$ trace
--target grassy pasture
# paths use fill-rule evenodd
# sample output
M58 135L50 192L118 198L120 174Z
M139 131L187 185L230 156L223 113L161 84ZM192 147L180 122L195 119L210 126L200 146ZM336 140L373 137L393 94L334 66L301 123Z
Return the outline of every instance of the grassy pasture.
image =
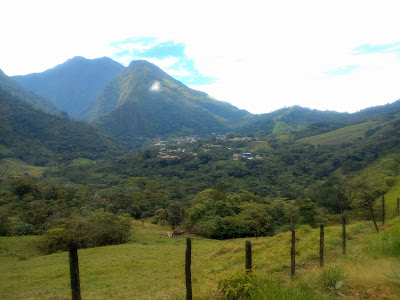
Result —
M140 221L133 221L134 230L130 244L79 250L81 287L83 299L185 299L184 262L186 242L184 237L168 238L164 234L171 229L146 222L143 228ZM0 242L0 299L70 299L68 253L64 252L45 256L39 255L34 246L38 237L1 237ZM340 265L344 270L346 275L345 288L339 292L347 299L361 299L351 297L356 294L367 293L372 290L380 295L384 291L388 298L369 298L373 299L397 299L393 296L400 292L399 281L385 276L400 270L400 261L392 257L378 256L369 250L368 244L376 235L370 222L359 222L348 226L348 253L345 258L341 254L341 226L326 227L325 236L326 265ZM272 237L252 238L254 272L258 275L271 278L292 287L305 281L317 290L322 299L333 299L339 295L334 291L322 289L318 282L321 271L318 265L319 231L303 225L297 231L297 244L296 253L297 275L294 282L290 282L290 233L283 233ZM221 241L192 237L192 274L194 299L221 299L221 295L217 287L219 281L243 269L245 257L245 239L238 239Z
M41 176L43 172L48 168L46 167L32 166L21 160L16 158L2 158L4 159L0 159L0 175L3 174L7 176L15 176L22 175L26 173L36 178Z
M366 122L354 125L349 126L322 134L317 135L297 140L297 143L307 143L315 145L331 145L354 142L358 138L363 137L366 131L375 127L380 123L378 122L373 121Z

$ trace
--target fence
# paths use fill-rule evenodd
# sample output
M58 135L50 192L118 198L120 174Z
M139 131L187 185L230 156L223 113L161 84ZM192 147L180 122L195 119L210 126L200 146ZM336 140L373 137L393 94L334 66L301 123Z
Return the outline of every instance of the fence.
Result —
M78 250L76 244L70 244L69 253L70 285L65 284L61 289L71 289L71 296L73 300L81 300L81 288L79 272L79 264L91 263L91 261L84 261L79 263L78 256ZM186 242L185 267L186 299L192 299L192 280L191 276L192 248L191 239L187 237ZM291 264L291 275L293 279L295 277L296 261L296 233L295 229L292 229L291 234L291 246L290 250ZM324 267L324 262L325 248L324 244L325 238L324 226L322 223L320 227L319 254L319 263L320 267ZM252 272L252 249L250 241L245 241L245 268L246 272ZM0 293L0 298L7 296L16 296L29 295L29 293L50 291L59 289L46 288L44 289L10 293ZM342 217L342 254L346 255L346 219L344 215ZM20 267L35 267L55 265L60 265L64 263L49 263L45 264L38 264L24 265ZM131 258L125 259L118 259L102 260L102 262L111 262L131 260ZM129 278L125 277L122 279L103 281L107 283L126 280ZM17 268L21 266L4 266L1 268ZM397 199L397 216L399 213L399 199ZM382 199L382 205L384 208L384 199ZM382 219L382 223L384 223L384 219Z

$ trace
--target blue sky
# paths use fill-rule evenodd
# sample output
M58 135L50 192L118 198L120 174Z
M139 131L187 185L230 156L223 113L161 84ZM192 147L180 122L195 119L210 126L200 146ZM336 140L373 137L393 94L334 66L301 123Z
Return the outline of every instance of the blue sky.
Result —
M194 60L189 58L185 53L185 49L186 45L183 43L177 43L171 40L167 41L160 41L155 37L134 37L119 41L115 41L109 44L117 50L111 57L111 58L127 65L133 60L142 59L154 62L175 78L187 85L198 86L212 84L215 82L215 78L201 74L196 68L194 64ZM168 63L164 64L163 65L163 61Z
M375 54L378 53L400 53L400 41L397 42L384 44L378 44L374 45L368 44L363 44L353 49L355 55Z
M294 0L210 1L175 0L163 1L115 0L111 3L101 1L3 0L0 4L0 27L8 30L2 30L0 68L8 75L15 75L41 72L76 56L83 56L89 59L107 56L125 65L136 59L146 59L157 65L172 76L193 88L203 91L216 99L225 101L254 113L269 112L286 106L299 105L315 109L353 112L367 107L389 103L400 98L400 88L397 81L400 76L400 36L398 32L398 1L342 0L331 1L309 0L300 1Z

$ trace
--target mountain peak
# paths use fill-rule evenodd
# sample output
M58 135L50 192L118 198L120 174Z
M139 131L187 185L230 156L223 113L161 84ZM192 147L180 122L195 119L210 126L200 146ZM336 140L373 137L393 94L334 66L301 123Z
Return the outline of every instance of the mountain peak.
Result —
M13 77L26 88L44 97L50 101L62 111L66 112L72 117L77 118L92 105L106 84L120 74L126 68L110 58L105 58L87 59L81 56L76 56L63 63L41 73Z
M133 70L143 69L146 68L151 70L154 72L165 74L168 75L163 70L154 64L146 60L134 60L129 64L128 69Z

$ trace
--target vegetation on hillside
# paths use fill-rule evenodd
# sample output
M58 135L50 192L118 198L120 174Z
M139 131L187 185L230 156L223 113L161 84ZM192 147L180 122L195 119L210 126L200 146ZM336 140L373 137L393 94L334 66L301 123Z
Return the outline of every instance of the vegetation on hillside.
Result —
M7 76L0 68L0 88L6 90L10 92L14 95L26 101L32 105L36 108L48 113L55 114L59 114L60 111L50 102L46 99L30 91L25 89L14 79Z
M81 119L84 111L88 110L95 101L106 84L120 74L125 69L122 65L106 57L89 60L82 57L75 57L45 72L12 77L17 81L26 89L44 97L61 111L66 113L71 117Z
M53 164L57 162L70 161L75 158L82 157L91 159L108 158L123 153L124 147L117 145L113 139L107 136L90 126L81 122L75 122L64 116L53 115L47 114L34 108L25 101L9 92L0 88L0 144L8 150L8 152L3 153L2 157L15 157L34 165L39 166L44 166Z
M145 61L133 61L127 69L118 77L107 85L99 97L97 101L87 113L89 121L95 120L94 124L105 132L117 138L132 147L137 146L140 138L188 135L209 135L213 133L226 133L234 124L250 115L248 112L239 109L225 102L221 102L210 98L207 94L190 89L164 72L153 64Z
M98 114L108 113L96 121L96 125L131 147L154 144L139 151L127 153L127 149L88 124L72 121L66 116L50 115L36 109L12 92L0 88L0 231L7 246L0 248L0 257L42 261L40 255L65 251L72 241L82 248L122 244L126 245L84 250L90 256L122 250L125 261L128 252L139 251L140 259L131 262L145 265L142 255L170 256L183 246L183 240L165 240L163 236L167 230L184 231L196 237L204 261L199 263L198 291L207 297L222 296L233 299L239 295L260 299L267 297L288 297L314 299L328 298L357 291L360 278L353 273L355 268L368 269L363 264L367 262L377 269L380 258L387 265L398 252L398 219L391 221L390 227L381 226L382 214L381 199L385 195L389 218L396 217L395 202L400 190L400 133L399 103L369 109L352 115L308 110L298 107L286 108L267 115L254 117L229 105L209 98L205 94L189 89L148 62L134 63L102 93ZM298 263L303 277L291 285L285 278L288 267L286 248L289 240L288 230L296 227L300 237ZM327 245L329 266L321 270L315 270L317 230L313 229L320 223L327 224ZM240 273L244 237L251 237L256 255L264 255L268 260L258 258L254 274L250 276ZM353 248L347 258L337 261L340 242L340 227L336 226L342 214L350 221L348 240ZM170 297L180 297L183 293L169 284L158 294L163 300L167 292ZM177 260L173 259L160 264L178 277ZM8 272L9 283L4 285L6 291L12 291L19 282ZM113 294L106 294L100 296L129 298L132 293L113 290ZM102 289L88 289L88 296L97 297ZM155 272L140 268L145 277L161 270L161 265ZM203 269L216 259L222 265ZM393 289L383 275L378 280ZM60 260L63 254L53 254L49 259ZM154 292L154 287L140 280L140 287L147 286ZM140 218L150 229L138 226ZM12 254L13 243L21 249ZM131 227L132 219L136 226L132 236ZM63 276L58 269L55 281ZM162 274L153 280L166 280ZM233 127L239 132L226 134ZM396 270L391 278L399 277ZM264 278L267 271L271 278ZM181 134L186 136L168 138ZM153 140L148 137L163 137ZM304 274L311 268L311 274Z

